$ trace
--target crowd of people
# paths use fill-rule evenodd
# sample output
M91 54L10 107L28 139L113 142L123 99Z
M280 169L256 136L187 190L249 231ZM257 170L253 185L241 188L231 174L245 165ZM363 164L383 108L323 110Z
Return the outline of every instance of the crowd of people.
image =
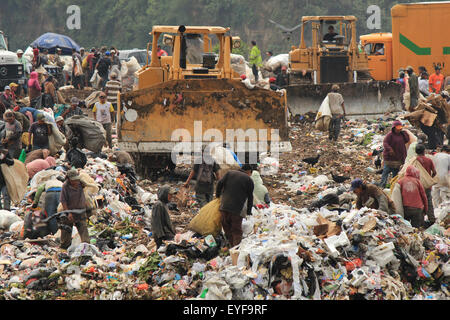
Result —
M56 48L54 54L50 54L47 49L41 50L37 48L33 48L33 57L30 62L24 55L24 51L20 49L16 52L19 62L23 64L25 83L19 88L18 84L12 83L8 86L11 92L11 98L8 94L0 100L2 105L8 105L14 102L17 97L24 96L28 96L33 107L39 104L48 107L57 102L60 98L56 93L58 88L68 85L73 85L75 89L81 89L93 86L91 79L96 71L100 78L99 89L106 90L107 84L110 80L117 81L121 70L121 62L119 58L119 52L114 46L109 49L105 46L99 48L92 47L88 52L83 48L78 52L73 48L71 59L72 65L69 72L65 67L67 60L63 59L62 48ZM56 66L59 71L50 71ZM117 87L117 83L113 86Z

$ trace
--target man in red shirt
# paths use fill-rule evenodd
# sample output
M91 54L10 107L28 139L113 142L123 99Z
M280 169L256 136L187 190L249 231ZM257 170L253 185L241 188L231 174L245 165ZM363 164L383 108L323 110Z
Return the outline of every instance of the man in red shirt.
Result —
M436 175L436 171L435 166L432 160L429 158L425 156L425 146L422 144L417 144L416 147L417 159L432 178ZM428 217L428 225L431 225L435 223L434 208L433 208L431 192L431 188L425 190L428 202L428 211L427 209L426 214Z
M442 91L444 82L444 77L441 73L441 68L438 64L435 68L435 73L432 74L429 78L429 91L432 92L439 94Z
M424 213L428 211L428 200L423 186L420 181L420 171L416 168L411 165L407 168L405 176L398 181L401 191L402 199L404 210L404 218L410 221L412 226L416 228L423 226L424 222Z
M167 52L161 48L162 47L158 45L157 53L158 57L164 56L168 56Z

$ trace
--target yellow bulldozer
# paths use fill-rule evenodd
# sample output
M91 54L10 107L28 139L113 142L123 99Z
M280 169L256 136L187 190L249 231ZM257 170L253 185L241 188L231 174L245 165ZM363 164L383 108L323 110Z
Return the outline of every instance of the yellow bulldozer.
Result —
M349 116L376 116L384 114L388 110L401 110L400 91L402 86L392 81L373 81L370 75L368 64L368 58L364 50L359 47L357 42L356 25L357 18L353 16L304 16L302 20L301 41L299 47L293 46L289 54L290 71L288 91L288 102L290 111L294 115L317 111L323 100L330 91L333 84L338 84L345 101L346 111ZM307 46L305 32L311 28L311 45Z
M151 33L151 61L137 72L138 86L135 90L119 95L118 112L122 115L118 121L118 137L120 149L131 153L136 161L136 171L143 176L148 176L160 169L175 169L176 159L172 156L182 149L182 155L201 152L201 148L211 142L222 143L238 155L240 162L247 161L250 154L257 154L265 148L254 148L255 144L268 146L267 149L276 145L277 151L289 148L288 127L287 118L288 114L286 94L260 88L249 89L242 81L239 74L232 70L230 56L232 48L240 46L240 38L229 35L230 28L202 26L154 26ZM162 38L165 45L171 47L171 55L158 57L157 51L158 43ZM213 54L213 40L218 44L219 52ZM202 43L199 50L198 43Z

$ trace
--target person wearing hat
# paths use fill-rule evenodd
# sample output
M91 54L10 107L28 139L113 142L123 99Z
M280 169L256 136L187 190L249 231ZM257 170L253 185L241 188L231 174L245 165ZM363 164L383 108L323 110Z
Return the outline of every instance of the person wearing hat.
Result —
M64 124L64 118L62 116L58 116L55 120L55 121L60 132L66 136L66 128Z
M389 214L395 214L395 204L383 190L373 184L366 184L359 178L352 181L350 191L356 194L357 198L356 204L356 208L359 209L365 207L378 210L383 211Z
M164 240L172 240L176 233L171 221L169 214L168 203L172 200L172 196L175 194L175 190L168 185L165 185L159 189L157 195L159 200L153 205L152 212L152 217L151 226L153 237L155 241L158 249L162 245Z
M276 81L276 85L281 88L285 87L289 85L289 77L287 73L287 68L286 66L282 66L281 68L281 72L277 75Z
M439 94L444 88L444 76L441 72L441 66L437 65L435 67L435 73L432 74L429 78L429 91L435 93Z
M94 119L95 120L101 123L106 132L106 138L109 148L112 149L112 138L111 134L112 126L112 121L115 117L115 112L114 108L111 103L107 101L107 97L105 93L101 91L99 98L100 101L95 103L93 109L92 108Z
M37 115L43 112L35 108L29 107L22 107L16 106L14 109L15 112L19 112L28 117L30 124L35 123L33 122L37 121Z
M387 134L383 141L384 152L383 152L384 166L380 184L378 185L383 188L385 188L389 174L392 173L393 177L397 175L401 167L404 163L407 155L406 145L410 140L409 136L406 131L403 131L403 125L401 121L395 120L393 123L391 131Z
M414 72L413 68L410 66L407 67L407 72L409 77L408 82L409 86L410 98L410 109L408 110L411 110L417 106L418 105L419 93L419 83L417 75Z
M18 57L19 63L23 65L23 69L25 73L29 74L28 62L26 58L22 55L24 54L23 50L19 49L16 53L17 57Z
M37 122L35 122L30 126L29 133L29 141L28 145L29 147L29 151L31 151L31 144L32 146L32 150L45 149L49 149L49 137L52 133L52 129L51 125L45 122L45 116L42 112L37 115Z
M280 87L276 85L276 79L275 77L271 77L270 79L269 77L269 82L270 88L271 90L276 91L280 89Z
M4 87L4 91L0 96L0 104L2 107L2 111L4 112L5 110L12 109L15 107L15 103L13 97L12 91L10 86L6 86Z
M122 86L120 81L118 81L117 73L112 71L110 76L111 80L108 81L105 86L105 93L107 96L107 101L112 104L113 107L115 112L117 111L117 103L118 95L122 90ZM112 121L115 122L115 116Z
M329 141L333 140L337 141L340 133L341 127L341 123L342 119L346 116L346 114L343 96L339 93L339 89L340 89L338 85L334 84L332 87L332 92L328 93L329 104L332 117L330 121L329 130Z
M10 208L10 199L8 191L5 180L1 169L0 171L0 195L2 196L3 200L3 206L1 202L0 203L0 209L8 210L9 212ZM7 149L0 149L0 166L1 164L5 164L8 166L13 166L14 164L14 160L10 155Z
M83 115L83 111L82 110L79 106L79 99L76 97L72 97L71 100L71 104L70 108L68 108L60 115L66 120L75 115Z
M244 164L240 170L230 170L218 181L216 189L216 197L220 199L220 205L219 209L221 214L221 218L222 226L225 232L226 237L231 247L238 245L241 241L243 236L242 229L242 221L244 216L252 214L253 202L254 183L250 176L252 175L253 169L252 165L248 164Z
M5 122L5 129L0 132L1 141L3 148L7 149L10 156L15 159L18 159L20 155L22 147L22 143L21 138L23 129L20 123L15 119L15 115L12 110L8 110L4 113L3 118Z
M11 94L14 102L16 105L16 100L19 94L18 89L19 91L19 85L13 82L9 84L9 86L11 89Z
M66 181L61 188L60 201L64 211L82 209L86 209L87 204L84 192L84 186L77 170L75 169L71 169L66 174ZM62 224L66 226L66 228L61 228L61 248L66 249L71 246L72 238L72 229L75 224L81 239L81 242L86 243L90 243L89 235L87 227L87 213L79 214L69 213L67 217L63 220Z

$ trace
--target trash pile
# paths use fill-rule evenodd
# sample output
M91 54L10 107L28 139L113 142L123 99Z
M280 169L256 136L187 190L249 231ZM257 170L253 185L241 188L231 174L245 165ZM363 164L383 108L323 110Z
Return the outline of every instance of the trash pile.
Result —
M316 212L280 205L273 205L269 208L257 211L243 222L244 238L239 247L231 250L231 256L214 261L219 265L204 273L203 289L205 299L336 299L340 300L353 299L379 300L384 299L449 299L448 282L450 278L449 245L448 233L436 225L423 232L419 232L400 216L389 216L383 212L369 209L331 211L323 207Z
M55 168L37 173L29 183L25 198L9 211L0 211L0 268L0 296L8 300L28 300L49 299L53 300L198 299L443 299L449 299L448 284L450 273L449 256L450 198L435 208L437 223L426 230L415 229L399 215L391 215L365 208L356 211L353 206L354 195L348 192L350 180L336 184L331 174L348 175L350 179L360 177L366 180L377 179L376 170L366 170L373 167L373 151L380 147L391 116L375 121L346 121L337 144L329 142L327 134L311 130L313 124L305 119L291 128L293 151L277 159L267 154L261 157L261 175L273 201L268 208L261 206L243 221L244 238L238 247L226 249L223 235L199 234L189 230L189 224L199 213L194 193L181 187L186 178L160 177L155 181L139 179L117 163L109 161L112 152L87 152L88 161L80 176L89 184L87 197L95 211L87 224L91 243L82 243L75 227L72 233L72 245L67 251L59 248L59 233L35 239L22 239L23 227L33 215L30 198L38 186L52 177L63 176L66 169L59 159ZM177 202L168 204L172 221L177 233L173 241L168 241L157 250L151 231L151 209L157 198L157 190L166 182L178 190ZM233 154L223 149L214 150L212 157L234 158ZM338 196L337 204L324 206L320 201L334 194ZM311 165L300 160L321 154L317 164Z

